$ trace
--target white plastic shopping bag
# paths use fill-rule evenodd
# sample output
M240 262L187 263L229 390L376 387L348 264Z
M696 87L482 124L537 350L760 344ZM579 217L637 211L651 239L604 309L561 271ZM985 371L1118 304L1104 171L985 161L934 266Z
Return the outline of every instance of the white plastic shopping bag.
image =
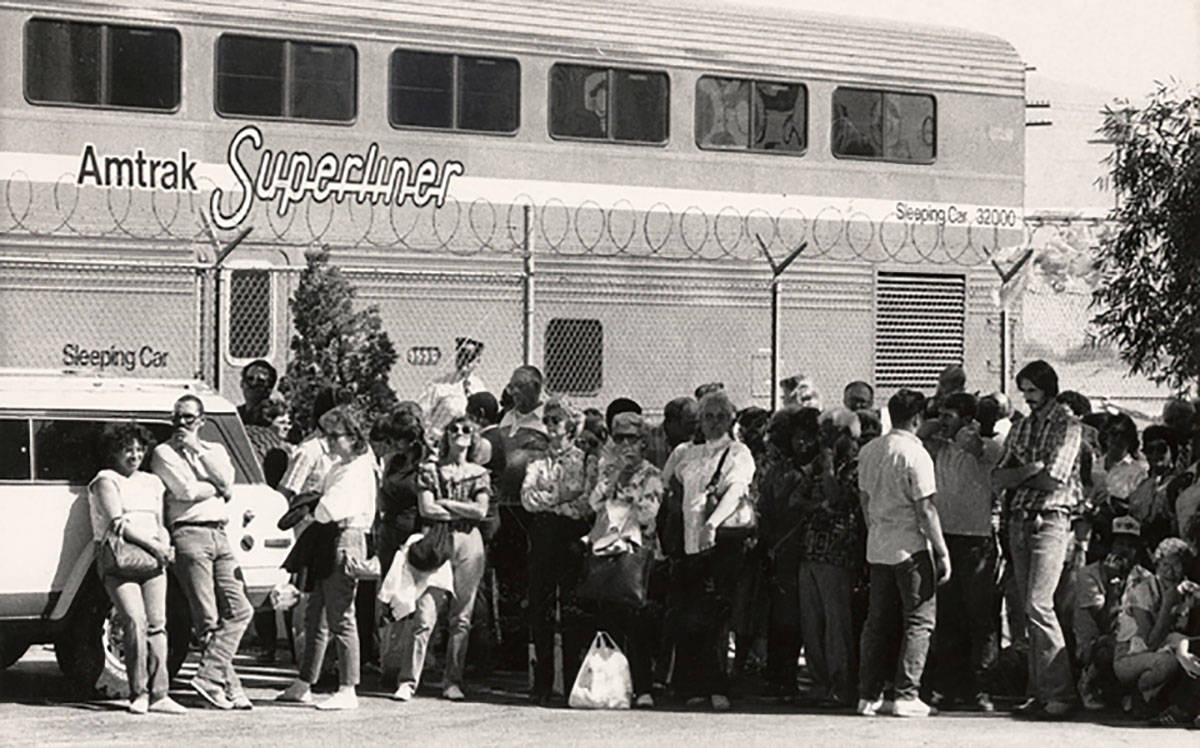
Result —
M596 635L583 662L569 697L569 706L573 708L602 709L630 709L633 687L630 668L626 657L607 633L600 630Z

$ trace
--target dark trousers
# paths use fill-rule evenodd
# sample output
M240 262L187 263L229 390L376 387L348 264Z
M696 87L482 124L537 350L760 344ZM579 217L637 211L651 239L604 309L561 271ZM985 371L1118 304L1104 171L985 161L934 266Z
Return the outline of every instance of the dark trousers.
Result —
M895 684L893 698L903 700L916 699L924 668L937 611L935 574L930 554L923 550L900 563L892 565L870 564L870 596L867 620L862 634L859 697L871 701L879 698L885 683L890 680Z
M929 652L925 680L928 687L946 696L958 698L969 698L984 691L984 673L996 661L998 642L998 593L996 582L998 555L994 538L957 535L944 535L951 558L952 577L948 583L939 588L936 624Z
M554 635L557 628L562 633L563 675L565 689L569 691L579 669L583 649L588 641L573 600L581 569L582 557L578 541L588 528L581 522L550 513L534 513L530 515L529 534L529 623L535 650L534 682L533 692L538 695L549 694L554 685ZM561 615L561 621L556 623L556 607Z
M639 695L651 693L653 683L650 650L650 630L647 624L647 609L613 605L604 607L598 611L595 617L595 630L607 632L622 650L626 657L630 667L634 694ZM574 672L570 681L566 680L566 667L564 663L564 683L572 684L574 680ZM566 647L564 647L564 660L566 655Z
M853 701L855 690L854 676L856 655L852 611L852 600L855 577L855 570L836 565L802 560L799 569L800 614L807 665L817 693L844 704Z
M769 600L766 679L774 685L781 687L790 693L796 689L798 662L802 641L799 583L799 543L785 543L777 552L773 561L768 582Z
M672 683L677 693L683 696L729 694L728 647L733 601L745 556L745 537L719 538L715 547L703 553L686 556L678 561L676 572L680 609L675 621L677 628L675 669Z

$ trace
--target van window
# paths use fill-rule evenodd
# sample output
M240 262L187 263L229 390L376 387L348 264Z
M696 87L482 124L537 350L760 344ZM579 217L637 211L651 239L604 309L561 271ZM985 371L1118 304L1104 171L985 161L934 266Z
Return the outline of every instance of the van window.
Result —
M357 59L355 47L342 44L325 44L227 34L218 39L216 71L216 111L228 115L334 122L349 122L355 118L357 102Z
M451 130L509 133L517 131L519 120L520 74L517 60L397 49L391 54L389 88L389 121L393 127L424 127Z
M758 81L704 76L698 80L696 90L695 135L697 145L703 149L742 150L776 153L801 153L806 149L807 117L807 90L802 84Z
M556 64L552 67L550 81L550 135L558 137L617 141L635 143L665 143L668 136L669 82L664 72L618 69L568 64Z
M837 88L833 95L833 152L837 156L909 163L931 163L936 155L936 110L934 97L930 95L850 88Z
M105 424L99 421L79 420L33 420L35 479L45 481L66 481L80 486L89 483L102 466L99 451L99 436Z
M27 419L2 419L0 423L0 480L26 480L30 478L31 462L29 444L29 425Z
M180 103L181 41L179 32L170 29L32 18L26 25L24 72L26 97L32 103L156 110L174 110Z

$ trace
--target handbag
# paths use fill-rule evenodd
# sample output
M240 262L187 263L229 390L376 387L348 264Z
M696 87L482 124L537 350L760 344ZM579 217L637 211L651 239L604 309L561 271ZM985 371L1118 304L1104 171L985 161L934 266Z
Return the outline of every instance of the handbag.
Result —
M409 546L407 553L407 559L410 566L420 572L434 572L453 556L453 535L450 522L436 522L426 528L422 537Z
M140 545L128 541L123 537L124 517L118 517L113 519L99 544L97 562L98 569L102 578L113 577L130 581L144 581L157 575L164 569L163 564L152 554Z
M719 538L732 537L744 538L752 533L757 525L757 516L748 492L739 499L739 504L735 511L727 517L717 529L717 534ZM715 512L721 500L721 496L718 490L722 471L731 446L727 447L720 457L716 469L706 487L706 499L705 514L706 520Z

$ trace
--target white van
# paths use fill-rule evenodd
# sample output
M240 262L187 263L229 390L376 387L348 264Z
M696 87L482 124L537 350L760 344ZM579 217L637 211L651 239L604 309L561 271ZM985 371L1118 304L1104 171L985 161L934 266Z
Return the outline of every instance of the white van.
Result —
M200 382L102 378L83 375L0 371L0 514L4 519L4 537L0 545L0 668L14 664L31 644L53 642L60 669L82 693L120 696L128 692L121 655L121 635L111 605L94 570L94 546L89 518L87 485L98 470L96 439L106 423L136 421L151 430L158 442L170 437L172 407L178 397L188 392L202 399L208 417L200 437L225 445L235 467L236 477L226 530L243 572L251 602L258 607L275 584L288 580L281 566L292 542L291 533L278 530L275 523L288 506L284 497L268 487L234 406ZM168 596L169 671L173 677L186 657L190 636L188 605L174 577L170 577Z

